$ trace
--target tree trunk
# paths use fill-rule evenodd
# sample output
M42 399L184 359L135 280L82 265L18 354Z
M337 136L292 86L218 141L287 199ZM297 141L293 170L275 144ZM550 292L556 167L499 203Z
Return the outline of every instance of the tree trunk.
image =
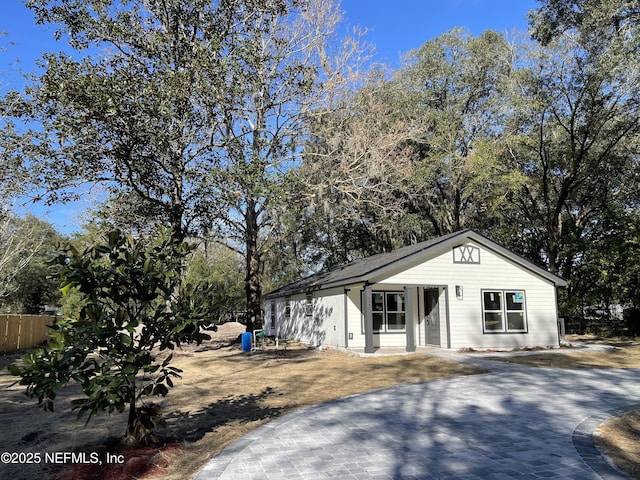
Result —
M258 222L258 215L256 211L255 201L249 200L247 205L246 216L246 228L245 241L246 255L245 260L246 264L245 289L247 305L246 326L248 332L262 327L261 300L261 270L260 266L261 260L258 245L258 235L259 231Z
M131 395L131 396L127 427L125 438L125 443L131 445L137 445L141 439L138 438L137 425L137 415L136 398L135 387Z

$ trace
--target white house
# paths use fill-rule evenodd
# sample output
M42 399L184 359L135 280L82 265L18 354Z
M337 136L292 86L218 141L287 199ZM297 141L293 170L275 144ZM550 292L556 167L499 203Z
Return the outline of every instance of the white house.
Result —
M431 345L445 348L506 349L518 347L559 346L558 319L556 288L567 286L563 279L530 262L472 230L465 230L417 244L359 260L338 268L316 274L280 288L265 295L265 329L268 334L312 344L359 349L372 354L378 347L406 347L406 351L414 351L416 346Z

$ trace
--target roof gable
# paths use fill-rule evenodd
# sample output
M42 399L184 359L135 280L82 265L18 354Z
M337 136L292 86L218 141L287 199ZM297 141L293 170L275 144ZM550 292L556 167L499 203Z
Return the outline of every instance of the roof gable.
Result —
M422 259L428 259L429 255L458 245L465 240L471 240L495 252L528 270L533 274L543 277L558 286L566 286L566 282L561 278L553 274L490 240L486 237L472 230L468 229L397 249L391 252L383 253L360 259L336 268L320 272L287 285L266 294L264 298L273 298L322 289L344 286L356 283L364 283L375 277L380 277L391 271L395 271L404 266L409 266Z

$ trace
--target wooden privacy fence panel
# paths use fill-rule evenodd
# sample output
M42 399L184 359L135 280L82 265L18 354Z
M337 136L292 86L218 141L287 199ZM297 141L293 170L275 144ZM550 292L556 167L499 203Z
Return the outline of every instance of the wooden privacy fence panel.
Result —
M7 353L19 350L30 348L45 342L48 338L48 325L54 325L56 318L55 316L39 315L0 315L0 353Z

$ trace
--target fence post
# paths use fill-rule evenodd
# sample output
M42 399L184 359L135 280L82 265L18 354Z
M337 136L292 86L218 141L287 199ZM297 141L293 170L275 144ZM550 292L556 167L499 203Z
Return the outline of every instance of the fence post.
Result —
M19 336L20 338L21 319L21 315L10 315L9 319L7 331L7 335L6 352L12 352L18 350L20 345Z
M0 315L0 353L3 353L7 351L8 337L8 333L9 315Z

